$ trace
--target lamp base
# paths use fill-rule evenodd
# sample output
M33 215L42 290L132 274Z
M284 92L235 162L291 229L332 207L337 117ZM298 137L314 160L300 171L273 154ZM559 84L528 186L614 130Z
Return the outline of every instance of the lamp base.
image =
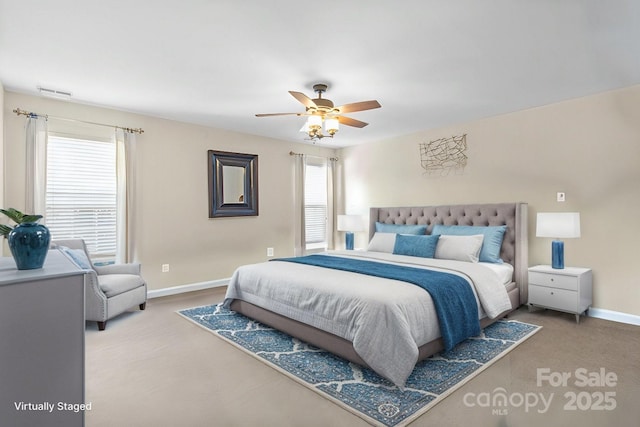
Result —
M564 269L564 241L554 240L552 243L552 268L557 269Z
M352 232L346 232L345 235L345 246L347 250L353 250L354 248L354 233Z

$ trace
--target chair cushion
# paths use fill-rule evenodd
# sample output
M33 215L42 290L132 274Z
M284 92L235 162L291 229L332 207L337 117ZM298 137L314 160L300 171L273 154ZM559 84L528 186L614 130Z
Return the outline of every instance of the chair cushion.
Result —
M107 274L107 275L98 275L98 281L101 289L108 298L130 291L144 285L144 281L141 276L128 274Z

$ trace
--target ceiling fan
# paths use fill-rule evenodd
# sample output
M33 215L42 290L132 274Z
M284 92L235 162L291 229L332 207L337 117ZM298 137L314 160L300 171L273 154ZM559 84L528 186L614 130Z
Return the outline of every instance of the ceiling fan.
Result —
M308 116L307 121L301 130L307 133L311 140L321 139L325 137L333 137L338 130L339 124L360 128L367 127L368 123L344 116L343 114L379 108L382 106L375 100L365 101L347 104L341 106L335 107L332 101L321 96L329 87L325 84L316 84L312 87L317 94L317 98L312 99L300 92L289 91L290 94L305 106L305 112L299 113L278 113L256 114L256 117L264 117L290 115L303 116ZM322 134L322 126L323 122L327 134Z

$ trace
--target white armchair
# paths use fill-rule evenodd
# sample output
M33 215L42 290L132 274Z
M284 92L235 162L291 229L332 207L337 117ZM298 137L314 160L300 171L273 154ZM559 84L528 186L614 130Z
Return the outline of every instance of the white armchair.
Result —
M82 239L75 239L71 240L59 240L52 243L82 268L89 270L85 288L85 320L96 321L100 331L105 329L108 320L126 311L137 304L142 311L146 308L147 290L146 283L140 274L141 267L139 263L117 264L102 266L95 266L90 260L86 246Z

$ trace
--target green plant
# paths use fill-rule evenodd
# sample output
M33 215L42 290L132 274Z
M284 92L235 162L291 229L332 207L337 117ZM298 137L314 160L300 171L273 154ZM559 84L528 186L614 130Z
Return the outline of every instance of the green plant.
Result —
M33 223L39 221L43 215L25 214L13 208L7 209L0 209L0 213L5 215L16 224L29 223ZM13 229L13 227L4 224L0 224L0 234L6 238Z

